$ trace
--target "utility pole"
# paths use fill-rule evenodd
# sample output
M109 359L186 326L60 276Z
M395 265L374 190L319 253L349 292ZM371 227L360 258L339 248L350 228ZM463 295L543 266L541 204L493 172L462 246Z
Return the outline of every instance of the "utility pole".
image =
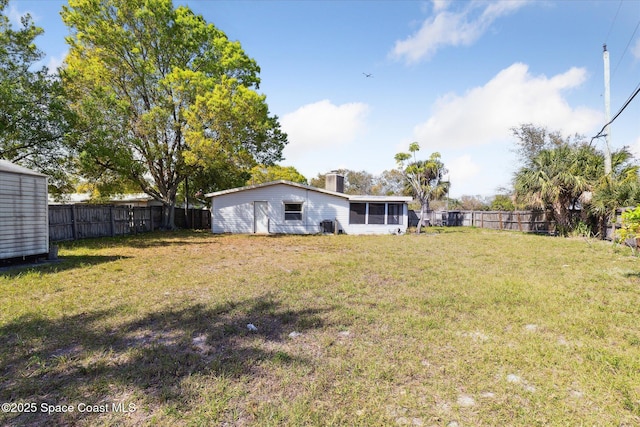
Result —
M605 132L605 176L610 178L612 170L612 164L610 144L611 133L610 124L611 119L610 116L610 75L609 52L605 43L603 47L604 75L605 93L604 91L605 113L605 117L606 125L604 130ZM616 225L617 220L616 217L616 210L614 209L610 220L612 225L611 240L615 245ZM605 230L605 237L607 234L608 226Z
M605 128L605 140L606 144L605 149L605 176L610 176L612 169L612 165L610 144L611 132L609 123L611 119L610 116L610 74L609 53L607 50L607 46L605 43L603 46L604 74L604 81L605 89L604 93L605 113L605 121L607 124Z

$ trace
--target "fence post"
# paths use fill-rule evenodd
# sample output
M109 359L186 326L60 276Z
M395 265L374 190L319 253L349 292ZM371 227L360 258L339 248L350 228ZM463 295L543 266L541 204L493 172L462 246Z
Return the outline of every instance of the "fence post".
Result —
M521 221L520 212L516 212L516 216L518 224L518 228L521 233L522 231L522 225Z
M72 205L71 213L72 231L73 236L73 240L77 240L78 239L77 224L77 219L76 221L77 214L76 209L76 205Z
M112 205L109 206L110 213L111 231L111 237L114 237L115 235L115 223L114 210L114 206Z
M130 228L129 233L130 235L132 230L135 236L137 232L137 231L135 223L135 212L133 207L128 207L129 224Z

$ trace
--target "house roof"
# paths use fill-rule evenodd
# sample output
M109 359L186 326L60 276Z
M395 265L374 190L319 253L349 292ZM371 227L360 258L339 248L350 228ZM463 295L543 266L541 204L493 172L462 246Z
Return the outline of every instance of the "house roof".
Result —
M36 176L46 177L46 175L40 173L24 167L18 165L10 162L6 160L0 159L0 172L5 172L17 174Z
M361 195L353 195L331 191L307 185L284 180L279 180L265 183L240 187L209 193L204 196L207 198L212 198L228 194L241 192L278 185L285 185L334 196L346 199L352 201L373 202L377 201L382 202L410 202L413 197L405 196L383 196Z

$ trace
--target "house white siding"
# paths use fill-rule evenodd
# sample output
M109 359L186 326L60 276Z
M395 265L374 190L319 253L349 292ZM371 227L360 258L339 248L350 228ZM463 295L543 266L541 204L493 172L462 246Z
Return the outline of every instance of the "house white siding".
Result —
M245 190L217 196L212 198L212 233L237 233L244 234L256 232L254 220L254 202L266 202L268 215L268 233L296 234L312 234L320 231L320 223L324 220L338 220L341 224L348 220L348 201L342 198L303 188L293 187L283 184ZM298 203L302 203L301 220L285 220L285 204Z
M398 231L405 232L407 227L407 213L406 198L366 198L362 196L353 196L322 190L307 186L282 181L224 191L211 194L212 229L213 233L229 233L248 234L265 232L279 234L314 234L322 231L320 225L324 221L333 221L338 231L349 234L385 234ZM372 203L401 203L402 209L400 224L350 224L350 203L354 197L357 202L372 200ZM265 204L268 218L266 228L262 218ZM256 223L256 212L259 218Z
M47 177L4 161L0 161L0 259L6 259L36 255L46 254L49 250L48 207L47 196Z

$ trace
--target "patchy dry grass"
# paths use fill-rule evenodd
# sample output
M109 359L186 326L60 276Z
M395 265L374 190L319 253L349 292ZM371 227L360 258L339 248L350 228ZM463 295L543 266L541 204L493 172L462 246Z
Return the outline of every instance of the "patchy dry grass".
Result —
M0 402L36 405L35 413L0 413L1 425L412 425L525 425L639 425L640 421L640 272L638 259L605 243L468 229L450 229L438 234L415 236L214 236L207 233L183 232L78 242L61 247L62 263L0 272ZM48 405L71 405L75 411L44 414L41 409L64 411L65 407ZM257 331L248 331L247 324L256 325Z

